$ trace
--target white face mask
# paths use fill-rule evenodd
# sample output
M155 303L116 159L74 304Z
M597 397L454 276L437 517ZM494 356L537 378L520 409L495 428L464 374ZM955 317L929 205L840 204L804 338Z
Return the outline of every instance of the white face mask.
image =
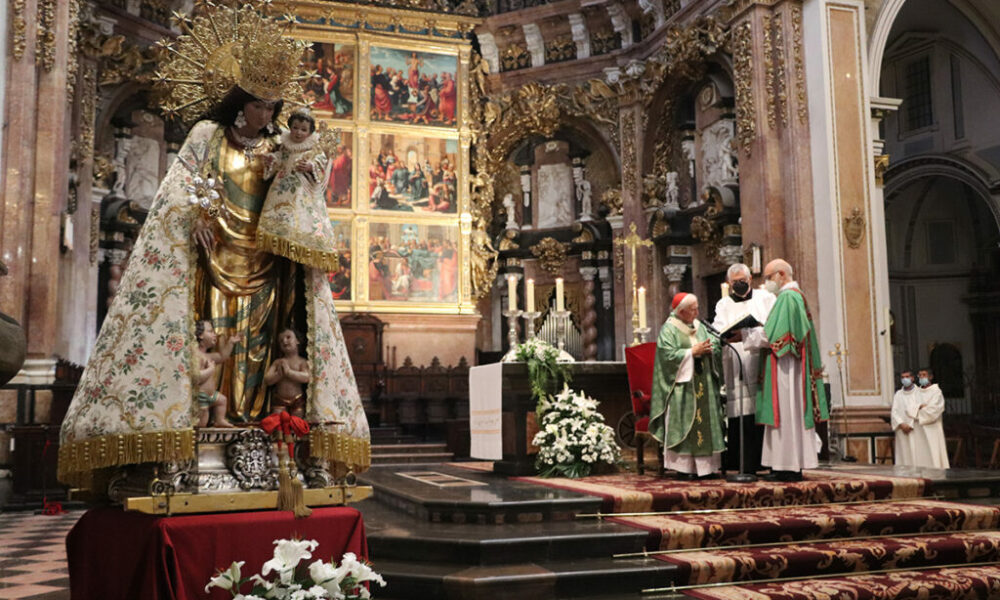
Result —
M912 386L913 384L913 379L908 377L904 377L902 378L901 379L901 383L903 387L908 388Z
M921 377L920 379L919 377L919 383L921 387L925 387L929 385L930 384L930 380L929 379L925 377Z
M769 279L765 281L765 289L772 294L776 294L780 291L780 287L778 283L773 280Z

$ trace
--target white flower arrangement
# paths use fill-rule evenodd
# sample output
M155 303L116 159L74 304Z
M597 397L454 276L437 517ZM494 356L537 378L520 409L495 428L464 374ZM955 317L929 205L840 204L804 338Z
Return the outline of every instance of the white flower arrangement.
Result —
M600 464L615 465L622 459L611 427L604 423L604 417L597 409L599 402L565 386L563 390L554 396L547 396L539 402L537 413L540 429L531 442L540 448L536 461L536 466L543 477L561 476L575 478L589 475L594 466Z
M245 561L234 561L226 571L220 571L205 587L206 594L213 586L229 591L235 600L347 600L371 598L370 590L363 585L370 581L385 587L385 581L368 563L358 560L354 553L345 553L339 566L331 562L317 560L307 566L307 574L298 574L300 562L312 558L312 553L319 544L314 540L274 540L275 546L273 558L264 563L260 573L244 578L241 571ZM239 590L248 582L252 583L252 589L247 595ZM264 579L273 573L272 580Z

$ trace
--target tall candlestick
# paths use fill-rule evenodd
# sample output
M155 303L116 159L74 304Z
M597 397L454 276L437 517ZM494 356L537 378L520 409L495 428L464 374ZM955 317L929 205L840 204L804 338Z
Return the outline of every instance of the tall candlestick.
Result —
M535 308L534 295L534 279L528 279L526 283L526 291L525 312L534 312Z
M647 328L646 300L646 289L643 287L639 287L638 292L639 328Z
M560 277L555 279L556 285L556 310L561 311L565 310L564 299L564 279Z
M517 310L517 279L514 275L510 275L507 280L508 282L508 310L512 312Z

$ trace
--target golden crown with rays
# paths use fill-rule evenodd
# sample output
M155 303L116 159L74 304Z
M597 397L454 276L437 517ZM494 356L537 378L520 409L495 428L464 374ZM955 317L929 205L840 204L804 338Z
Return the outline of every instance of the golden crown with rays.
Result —
M266 14L270 7L270 0L257 0L232 6L205 1L197 2L193 16L175 12L173 16L183 33L173 41L163 40L157 44L164 53L164 59L156 75L165 114L190 122L219 102L235 85L257 98L269 101L284 99L288 105L302 105L303 93L301 82L314 77L314 73L301 74L301 59L308 43L288 36L295 23L295 16L285 15L280 20Z

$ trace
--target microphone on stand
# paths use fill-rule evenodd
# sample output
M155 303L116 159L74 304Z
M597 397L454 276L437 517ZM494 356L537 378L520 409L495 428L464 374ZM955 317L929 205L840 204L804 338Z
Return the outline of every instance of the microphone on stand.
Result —
M705 327L708 332L716 337L721 339L721 333L712 325L703 319L698 317L698 321Z

